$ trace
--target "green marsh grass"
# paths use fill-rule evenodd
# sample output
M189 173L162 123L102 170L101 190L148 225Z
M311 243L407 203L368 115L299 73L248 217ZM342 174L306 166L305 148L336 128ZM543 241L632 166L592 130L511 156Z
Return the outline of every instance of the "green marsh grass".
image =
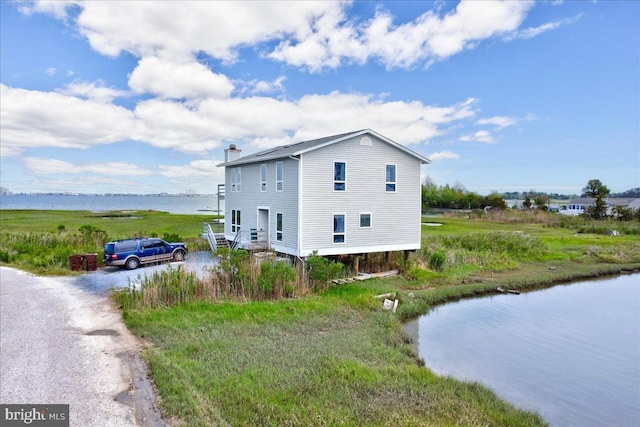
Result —
M422 227L422 250L401 268L402 275L336 286L327 283L293 295L273 290L286 288L276 283L276 275L254 285L266 294L245 303L243 297L193 301L190 297L199 293L181 273L173 272L157 290L168 293L154 309L123 303L123 318L130 329L148 344L145 351L160 397L165 416L185 426L241 425L344 426L536 426L545 424L539 416L513 408L482 386L439 377L423 367L403 329L402 320L414 318L447 301L495 292L497 285L522 291L604 274L640 269L640 236L630 233L613 236L558 224L558 217L533 213L518 216L508 212L439 217L440 227ZM51 218L40 212L8 214L1 212L2 232L29 233L57 233L58 224L66 225L62 232L81 235L80 228L86 223L106 232L109 237L124 237L139 230L161 233L176 233L195 246L202 218L143 212L138 219L122 218L104 220L77 213L53 213ZM249 289L247 276L231 264L227 277L221 279L230 290ZM398 313L383 312L377 294L394 293L400 302Z
M75 254L96 253L101 261L105 243L111 240L142 236L179 237L188 244L190 250L209 248L206 242L199 237L201 230L201 222L212 219L203 215L174 215L162 212L150 211L135 211L96 213L83 211L0 210L0 262L9 265L40 274L69 274L69 256Z
M358 309L344 302L360 289L351 286L352 291L340 294L329 291L326 295L290 301L184 305L165 310L128 311L126 323L136 334L154 343L147 351L156 385L160 389L165 412L189 425L273 425L310 426L465 425L545 425L537 415L517 410L501 401L486 388L435 376L419 364L397 317L370 307Z

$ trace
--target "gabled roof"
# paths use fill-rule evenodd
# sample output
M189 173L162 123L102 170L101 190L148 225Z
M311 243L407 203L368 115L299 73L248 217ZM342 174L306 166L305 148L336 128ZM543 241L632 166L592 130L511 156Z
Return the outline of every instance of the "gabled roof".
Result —
M609 205L614 206L628 206L638 198L605 198L605 202ZM575 198L570 200L567 204L586 205L591 205L595 204L595 198L585 197Z
M311 151L355 137L366 134L372 135L421 161L422 165L432 163L429 159L369 129L364 129L358 131L330 136L272 148L239 158L229 162L219 164L218 166L233 166L266 161L300 155L305 153Z

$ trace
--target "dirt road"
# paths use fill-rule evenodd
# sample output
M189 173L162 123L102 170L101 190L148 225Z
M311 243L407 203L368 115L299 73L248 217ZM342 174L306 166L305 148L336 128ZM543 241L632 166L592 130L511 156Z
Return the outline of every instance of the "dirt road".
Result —
M74 278L40 277L14 269L0 267L0 403L41 404L70 404L70 426L163 426L167 424L160 418L153 389L147 378L146 366L139 357L140 346L121 321L120 314L114 309L105 295L88 291L74 284Z

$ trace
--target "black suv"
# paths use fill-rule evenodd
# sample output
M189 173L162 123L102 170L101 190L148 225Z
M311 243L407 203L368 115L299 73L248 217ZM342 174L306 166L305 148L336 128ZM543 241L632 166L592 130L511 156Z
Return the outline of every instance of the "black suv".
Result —
M115 266L124 267L131 270L136 269L139 265L164 261L180 261L184 260L187 253L187 248L185 243L170 243L158 238L136 238L132 239L119 240L107 243L105 247L103 261L106 266Z

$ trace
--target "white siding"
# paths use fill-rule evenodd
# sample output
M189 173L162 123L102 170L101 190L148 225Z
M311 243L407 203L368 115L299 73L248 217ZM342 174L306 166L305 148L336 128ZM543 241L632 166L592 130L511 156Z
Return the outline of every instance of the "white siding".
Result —
M360 145L360 136L305 153L301 157L302 178L301 223L301 255L305 256L316 250L322 255L355 253L394 250L418 249L420 245L421 204L420 199L420 160L372 136L372 146ZM343 161L347 164L346 177L346 192L333 191L334 161ZM346 242L342 244L333 244L333 215L337 213L345 213ZM396 192L385 192L385 180L386 164L396 164ZM360 213L371 213L372 228L360 228Z
M258 208L263 207L269 209L269 241L274 249L281 252L296 254L297 242L298 211L297 207L298 195L298 161L291 159L280 159L283 163L283 191L276 191L276 161L262 162L242 165L241 182L241 192L235 192L227 191L225 203L225 234L228 239L232 239L236 236L231 231L231 210L241 210L241 228L246 231L258 228ZM276 213L283 213L283 242L276 241ZM267 190L263 192L259 190L261 185L260 166L265 163L267 164ZM231 171L232 167L227 167L225 171L225 178L226 188L230 188Z

